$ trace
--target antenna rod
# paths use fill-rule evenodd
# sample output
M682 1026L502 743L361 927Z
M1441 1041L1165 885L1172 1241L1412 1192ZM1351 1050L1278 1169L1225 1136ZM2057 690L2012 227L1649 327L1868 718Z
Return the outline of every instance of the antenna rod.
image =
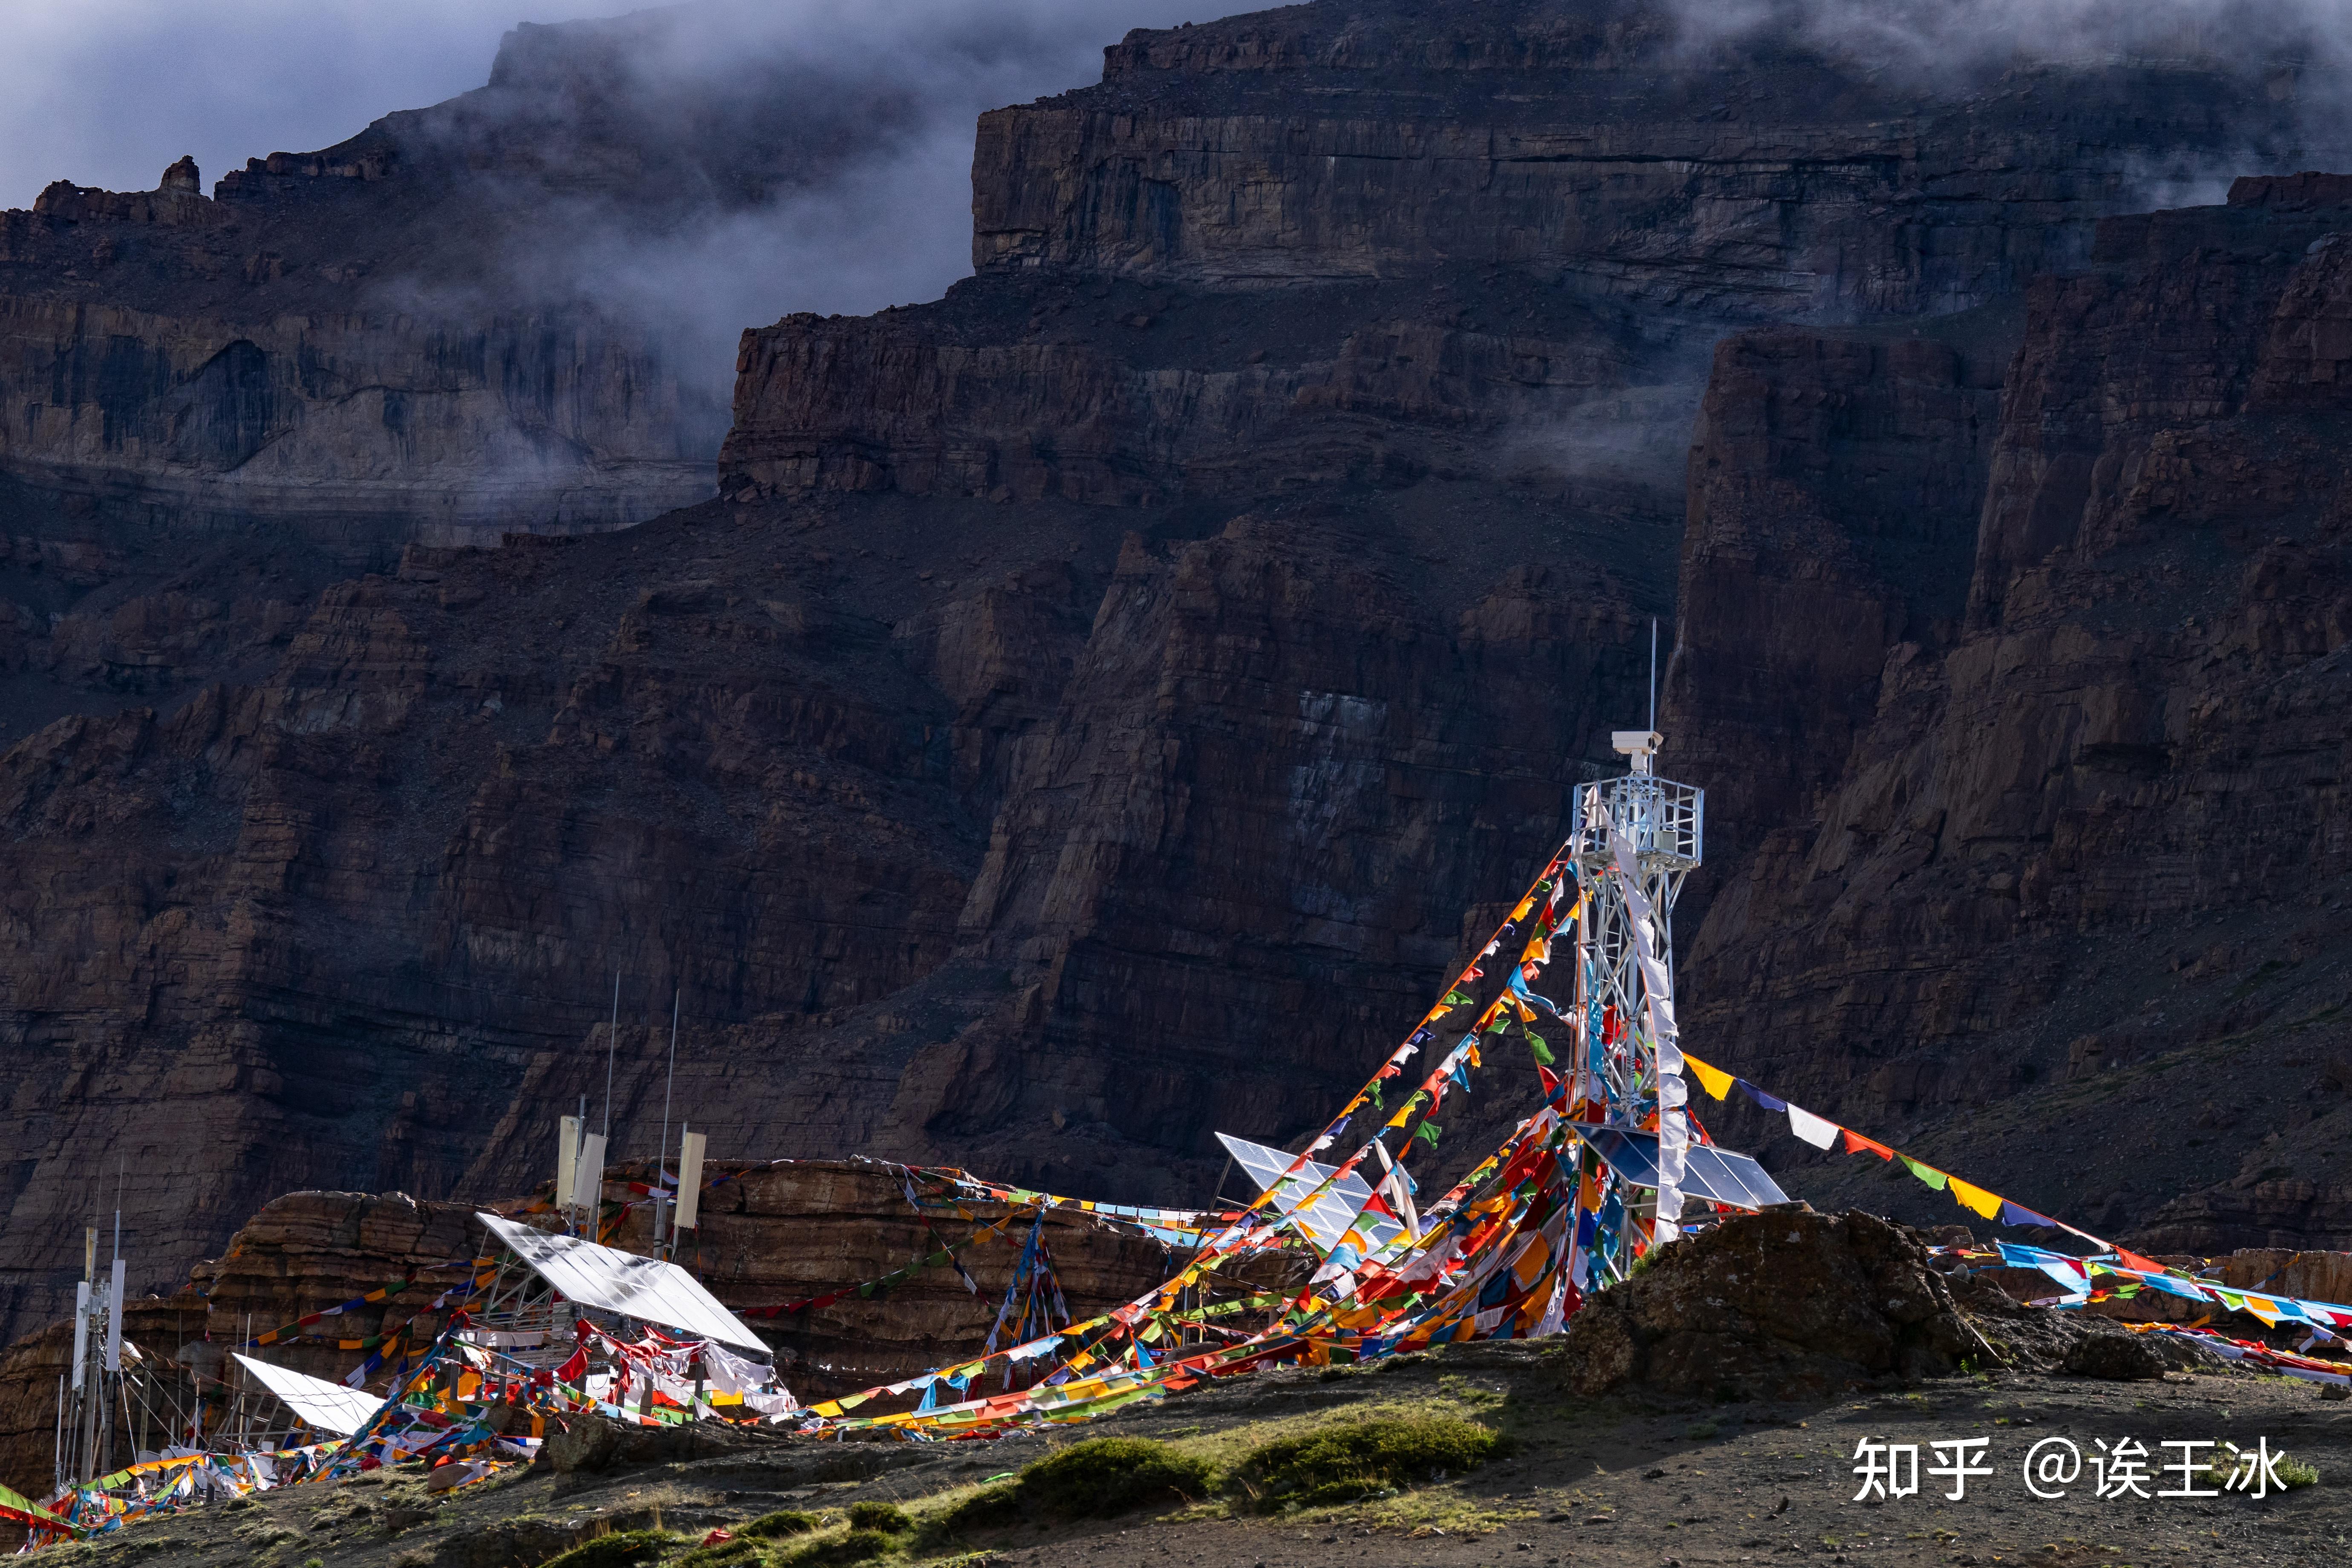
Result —
M671 1109L672 1088L674 1084L676 1050L678 1031L679 1004L679 988L674 983L673 1026L669 1054L668 1073L665 1089L665 1107L662 1137L656 1150L656 1172L657 1178L662 1173L662 1168L667 1157L667 1142Z
M621 983L621 972L616 968L611 1019L608 1029L608 1063L604 1113L603 1133L608 1141L610 1134L610 1116L614 1051L616 1048L617 1026L617 1009Z
M1653 617L1650 658L1649 706L1649 730L1654 732L1656 727L1656 703L1658 623L1657 619Z

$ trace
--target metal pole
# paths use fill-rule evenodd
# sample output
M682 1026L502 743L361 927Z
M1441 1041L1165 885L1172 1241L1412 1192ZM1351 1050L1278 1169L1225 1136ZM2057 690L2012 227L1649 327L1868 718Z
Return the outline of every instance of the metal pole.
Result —
M1658 621L1653 617L1650 658L1649 705L1649 717L1648 729L1654 732L1656 726L1656 702Z
M679 988L674 985L673 1026L665 1090L665 1107L662 1136L656 1151L656 1176L662 1175L662 1166L667 1158L667 1134L672 1105L672 1092L674 1086L675 1061L679 1022Z
M575 1153L574 1198L572 1206L564 1210L567 1234L578 1226L580 1207L578 1197L579 1168ZM584 1092L580 1097L579 1131L582 1142L582 1151L585 1149L587 1112L589 1108L589 1097ZM598 1174L599 1186L596 1192L601 1198L601 1170Z
M611 1104L614 1068L614 1056L616 1046L617 1028L617 1010L621 984L621 973L616 968L611 1019L608 1029L608 1064L604 1113L603 1131L609 1150Z

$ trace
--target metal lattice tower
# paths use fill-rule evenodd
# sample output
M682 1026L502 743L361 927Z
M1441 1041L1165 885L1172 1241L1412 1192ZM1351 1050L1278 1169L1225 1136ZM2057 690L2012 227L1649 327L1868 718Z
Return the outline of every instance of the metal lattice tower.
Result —
M1587 1057L1579 1065L1596 1073L1585 1097L1606 1103L1611 1124L1634 1125L1655 1106L1655 1045L1637 962L1631 909L1616 870L1613 844L1621 833L1633 850L1637 885L1654 911L1656 953L1672 976L1671 910L1687 873L1701 863L1704 790L1657 777L1649 771L1650 759L1662 738L1654 732L1618 732L1616 748L1632 756L1633 770L1626 776L1580 786L1570 853L1591 898L1578 996L1586 1011Z
M1663 739L1655 731L1628 731L1612 737L1615 748L1632 760L1628 775L1580 786L1569 852L1590 903L1580 928L1576 992L1580 1051L1571 1101L1579 1119L1630 1131L1654 1131L1658 1108L1657 1042L1637 945L1637 909L1618 873L1616 845L1621 838L1631 847L1634 885L1652 913L1653 947L1672 992L1671 911L1685 876L1702 862L1704 791L1657 777L1650 764ZM1643 1210L1650 1197L1595 1163L1605 1196L1583 1249L1590 1254L1592 1281L1622 1276L1650 1224Z

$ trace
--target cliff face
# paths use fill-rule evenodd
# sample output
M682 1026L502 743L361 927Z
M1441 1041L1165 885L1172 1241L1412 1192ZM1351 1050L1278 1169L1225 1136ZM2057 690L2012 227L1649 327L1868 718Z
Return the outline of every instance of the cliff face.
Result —
M1691 1027L1786 1096L1884 1128L1937 1126L1955 1168L2021 1173L2021 1201L2060 1203L2172 1250L2334 1244L2352 1219L2344 1176L2347 964L2346 651L2352 618L2339 447L2347 434L2344 180L2242 180L2226 205L2106 221L2090 270L2034 282L1987 444L1952 423L1953 394L1907 382L1899 359L1825 340L1744 338L1723 349L1694 465L1693 529L1685 552L1683 644L1668 695L1673 721L1726 757L1776 736L1828 744L1770 789L1796 809L1724 883L1689 956L1701 1003ZM1889 468L1859 439L1824 448L1795 408L1911 433L1909 473ZM1836 517L1853 497L1892 490L1903 528L1921 535L1904 595L1890 591L1880 510ZM1802 583L1755 572L1739 552L1759 522L1803 549ZM1769 684L1796 680L1820 711L1782 723L1727 670L1738 661ZM1954 554L1948 519L1981 503L1971 559ZM1946 506L1919 505L1921 479L1950 486ZM1733 482L1777 469L1777 486Z
M1377 4L1316 4L1130 38L1108 52L1102 85L982 116L974 159L974 279L940 305L850 321L796 316L746 336L720 487L730 495L821 488L1076 498L1129 505L1440 470L1498 475L1531 457L1582 481L1603 470L1638 480L1646 515L1679 515L1679 454L1710 347L1732 323L1948 314L2004 296L2036 271L2081 262L2096 218L2134 204L2146 171L2289 152L2303 137L2293 93L2222 67L2022 68L1952 90L1809 50L1775 33L1701 47L1654 5L1514 4L1439 14Z
M259 680L208 687L181 706L61 719L7 754L11 1101L6 1139L33 1161L16 1199L16 1310L46 1314L78 1207L75 1150L139 1141L129 1198L167 1264L316 1168L377 1189L506 1192L538 1179L551 1119L601 1085L611 970L626 974L615 1117L637 1152L656 1134L667 1035L650 1018L683 991L677 1109L732 1154L933 1155L1104 1197L1209 1197L1213 1127L1286 1137L1374 1051L1556 835L1568 789L1641 675L1632 591L1604 574L1483 566L1529 521L1569 538L1557 507L1534 497L1508 524L1439 487L1235 521L1205 538L1103 540L1093 513L1072 506L914 507L887 496L828 508L700 508L622 534L482 551L411 551L401 571L329 591ZM163 1113L202 1134L149 1145L138 1129Z
M2157 878L2187 878L2264 942L2295 940L2205 845L2258 829L2260 866L2329 834L2333 545L2297 498L2325 423L2335 308L2305 249L2330 221L2262 205L2109 225L2136 172L2294 131L2294 94L2221 66L2021 70L1937 94L1767 40L1694 59L1639 8L1522 5L1459 16L1329 4L1129 39L1102 86L991 118L975 166L981 274L935 305L747 333L719 499L617 533L485 549L417 546L368 577L235 541L167 585L108 576L136 538L95 507L11 548L26 598L11 648L25 737L0 758L0 1047L11 1063L8 1312L21 1323L55 1310L91 1148L138 1146L130 1195L162 1270L199 1257L271 1194L322 1185L453 1194L527 1190L554 1117L602 1086L611 977L625 977L614 1117L633 1155L656 1136L671 997L683 1011L675 1103L725 1154L942 1158L1059 1191L1205 1200L1221 1164L1208 1131L1292 1138L1394 1038L1557 842L1572 786L1613 766L1605 732L1643 714L1647 619L1683 611L1664 716L1670 769L1717 791L1706 924L1687 954L1695 1044L1822 1104L1934 1133L1984 1099L2105 1083L2088 1064L2173 1046L2082 977L2147 981ZM237 190L372 189L365 150L240 174ZM1481 1092L1431 1167L1468 1154L1511 1103ZM2220 934L2180 973L2242 978ZM2235 1169L2250 1136L2221 1128L2209 1153ZM2114 1153L2149 1183L2158 1150Z
M0 741L12 743L63 713L109 713L139 699L170 701L279 655L310 601L331 582L395 563L403 545L619 528L710 497L734 319L714 330L695 260L718 234L755 234L787 202L892 147L921 119L908 88L878 68L802 60L761 39L713 40L711 7L683 6L598 23L520 27L504 40L487 87L444 104L387 115L337 147L252 159L206 188L191 159L172 164L153 192L117 193L53 183L29 209L0 219ZM728 275L753 279L784 267L759 256L730 258Z
M262 287L246 311L191 314L132 308L31 286L0 296L0 379L22 411L0 437L0 467L25 487L74 506L194 537L265 523L305 537L356 565L413 538L495 539L504 531L562 532L624 525L707 495L712 408L668 368L648 330L577 312L436 321L370 314L354 298L339 310L301 314L274 312ZM65 256L111 244L105 231L140 222L36 215L40 242L15 246L21 276Z

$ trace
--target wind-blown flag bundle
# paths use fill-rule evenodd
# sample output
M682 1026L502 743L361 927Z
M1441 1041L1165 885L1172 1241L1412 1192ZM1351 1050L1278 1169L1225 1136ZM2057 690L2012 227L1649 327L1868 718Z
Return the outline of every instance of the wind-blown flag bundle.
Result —
M1204 1233L1191 1262L1171 1281L1120 1308L988 1356L814 1405L799 1425L814 1434L886 1427L910 1437L973 1437L1034 1421L1069 1422L1274 1362L1361 1361L1444 1342L1555 1333L1588 1291L1622 1279L1652 1247L1721 1212L1785 1201L1756 1162L1716 1147L1687 1105L1672 991L1670 910L1683 876L1699 862L1700 792L1648 772L1654 737L1642 735L1633 774L1580 788L1574 831L1444 995L1300 1153L1291 1156L1228 1136L1224 1144L1262 1188L1255 1203ZM1439 1113L1516 1033L1532 1057L1540 1092L1502 1145L1423 1211L1405 1166L1443 1139ZM962 1393L999 1361L1060 1365L1032 1386L942 1404L941 1386ZM1302 1255L1312 1266L1305 1286L1270 1300L1246 1281L1266 1259ZM861 1406L921 1391L913 1409L853 1416Z
M1683 879L1700 861L1703 794L1649 771L1658 736L1620 734L1633 772L1579 788L1572 832L1442 996L1297 1154L1218 1134L1260 1192L1246 1207L1202 1211L1110 1205L988 1183L957 1171L893 1166L931 1245L922 1255L877 1280L742 1313L766 1319L867 1299L942 1264L978 1292L957 1251L991 1240L1021 1251L978 1355L803 1407L746 1351L752 1332L681 1268L602 1246L635 1203L602 1204L583 1237L551 1237L501 1215L481 1217L499 1256L452 1260L471 1272L433 1303L454 1306L448 1328L412 1359L400 1327L339 1345L371 1353L348 1383L392 1364L389 1396L341 1440L239 1459L173 1458L152 1479L144 1465L61 1493L47 1508L0 1497L0 1513L52 1534L85 1533L218 1490L241 1490L424 1458L457 1485L521 1459L551 1420L583 1410L643 1425L713 1418L781 1425L816 1437L877 1430L910 1439L976 1438L1037 1423L1076 1422L1271 1364L1365 1362L1433 1344L1557 1333L1588 1294L1622 1280L1654 1249L1724 1215L1787 1201L1759 1164L1715 1144L1688 1101L1685 1073L1718 1103L1736 1086L1811 1145L1893 1160L1984 1219L2066 1229L2100 1249L2086 1260L2002 1242L1991 1250L1944 1249L1963 1264L2036 1269L2061 1286L2060 1306L2153 1289L2329 1335L2352 1327L2352 1309L2221 1288L2082 1232L1802 1108L1683 1051L1675 1005L1670 915ZM1175 1275L1114 1310L1072 1322L1044 1235L1048 1210L1078 1211L1187 1255ZM1532 1060L1534 1092L1503 1144L1426 1206L1412 1173L1445 1138L1439 1114L1516 1036ZM251 1339L247 1349L306 1338L320 1321L399 1293L425 1270ZM2309 1358L2209 1335L2216 1351L2304 1376L2342 1378ZM561 1340L540 1362L509 1350ZM937 1224L970 1227L950 1243ZM983 1222L980 1203L1008 1206Z

